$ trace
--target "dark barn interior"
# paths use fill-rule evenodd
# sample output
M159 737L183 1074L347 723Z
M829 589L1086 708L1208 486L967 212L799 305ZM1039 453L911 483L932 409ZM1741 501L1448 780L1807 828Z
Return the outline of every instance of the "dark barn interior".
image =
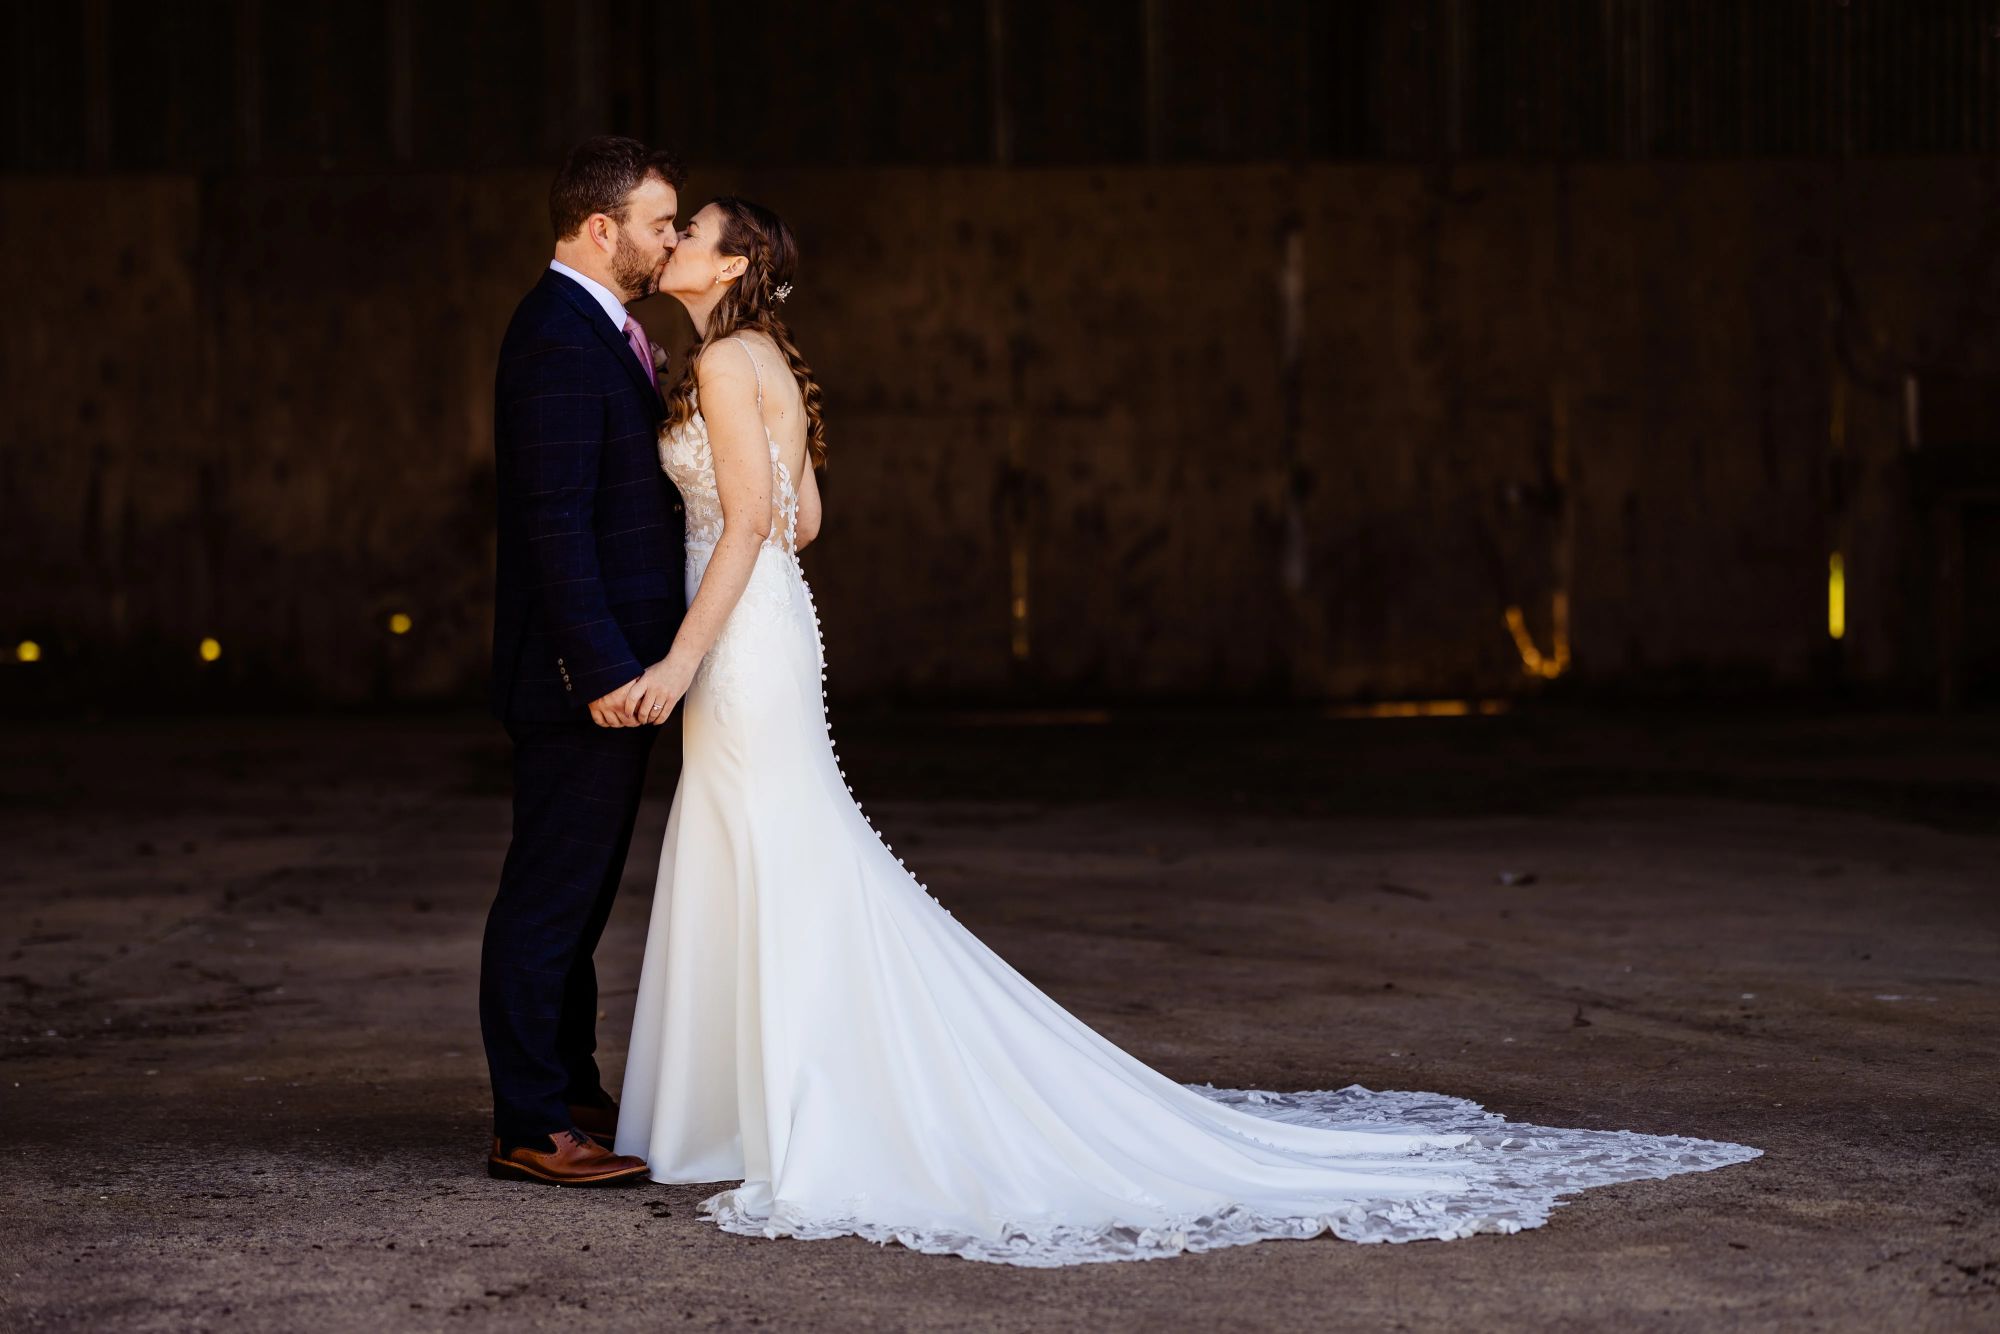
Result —
M782 1328L1987 1328L2000 1312L2000 1123L1993 1102L2000 917L2000 4L1992 0L934 0L854 4L473 0L67 0L0 10L10 72L0 111L0 492L3 899L0 1112L11 1150L0 1317L22 1330L770 1325ZM691 166L683 204L743 193L783 213L805 249L789 319L827 391L826 533L807 555L853 779L967 926L1104 1035L1175 1078L1250 1088L1429 1088L1537 1122L1736 1139L1766 1151L1746 1168L1593 1191L1532 1233L1399 1248L1315 1242L1035 1275L840 1242L748 1243L696 1219L703 1188L540 1194L478 1177L487 1094L473 1002L481 923L507 841L507 738L480 710L492 626L494 357L511 311L548 260L547 182L570 143L608 131L675 148ZM660 746L602 967L605 1053L622 1050L676 756ZM690 340L682 310L660 297L634 311L677 357Z

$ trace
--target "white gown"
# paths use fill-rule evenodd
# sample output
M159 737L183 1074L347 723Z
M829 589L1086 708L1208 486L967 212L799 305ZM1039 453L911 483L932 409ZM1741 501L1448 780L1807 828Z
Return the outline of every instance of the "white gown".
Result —
M846 1235L979 1260L1037 1267L1151 1258L1325 1232L1357 1242L1446 1239L1539 1226L1563 1194L1591 1186L1712 1169L1759 1156L1759 1150L1726 1142L1509 1124L1471 1102L1434 1093L1365 1090L1276 1093L1178 1084L1115 1047L1047 997L951 917L892 853L852 799L827 730L819 621L795 552L796 491L773 442L775 526L740 600L685 696L683 768L669 818L634 1020L616 1150L645 1157L657 1182L741 1182L701 1202L701 1211L733 1234L814 1239ZM686 499L689 598L696 591L722 524L706 428L699 414L662 441L662 463Z

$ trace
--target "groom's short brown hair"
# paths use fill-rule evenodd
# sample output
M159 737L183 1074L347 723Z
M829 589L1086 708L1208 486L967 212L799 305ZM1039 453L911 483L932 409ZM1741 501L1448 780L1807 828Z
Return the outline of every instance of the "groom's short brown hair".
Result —
M580 142L567 155L552 184L549 200L551 221L557 240L572 236L592 213L604 213L623 222L628 198L649 175L657 174L678 192L685 182L685 168L670 152L654 149L634 139L620 136L598 136Z

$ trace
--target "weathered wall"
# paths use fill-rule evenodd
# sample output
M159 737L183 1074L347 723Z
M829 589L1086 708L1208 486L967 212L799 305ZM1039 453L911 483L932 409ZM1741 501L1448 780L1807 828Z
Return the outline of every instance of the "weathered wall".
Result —
M1301 697L1511 692L1532 686L1502 617L1513 603L1546 652L1556 591L1569 589L1574 678L1590 684L1799 684L1828 669L1825 581L1829 548L1849 548L1850 604L1844 671L1862 683L1911 685L1928 669L1929 630L1907 594L1924 549L1902 486L1900 376L1910 368L1979 376L1998 365L1992 164L1935 162L1657 165L700 172L689 194L741 188L789 215L807 247L794 324L827 387L833 455L824 543L808 556L841 694ZM471 175L34 179L0 181L1 268L13 317L0 323L0 481L9 497L0 641L37 638L47 672L76 672L122 692L180 691L197 677L332 699L472 697L484 663L490 552L490 362L506 317L544 259L541 173ZM640 311L655 335L674 340L679 310L653 301ZM222 660L200 669L193 646L205 634L224 643ZM1844 396L1845 454L1832 447L1835 398ZM384 628L398 609L416 621L402 638ZM1025 572L1025 626L1009 612Z

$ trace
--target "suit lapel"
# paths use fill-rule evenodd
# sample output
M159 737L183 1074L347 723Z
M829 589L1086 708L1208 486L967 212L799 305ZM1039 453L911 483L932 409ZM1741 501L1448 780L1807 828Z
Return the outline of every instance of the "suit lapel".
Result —
M597 336L618 359L637 388L646 396L651 407L658 413L661 407L661 394L653 375L641 368L638 358L621 329L615 327L603 308L581 286L551 268L546 274L545 281L553 283L556 289L583 318Z

